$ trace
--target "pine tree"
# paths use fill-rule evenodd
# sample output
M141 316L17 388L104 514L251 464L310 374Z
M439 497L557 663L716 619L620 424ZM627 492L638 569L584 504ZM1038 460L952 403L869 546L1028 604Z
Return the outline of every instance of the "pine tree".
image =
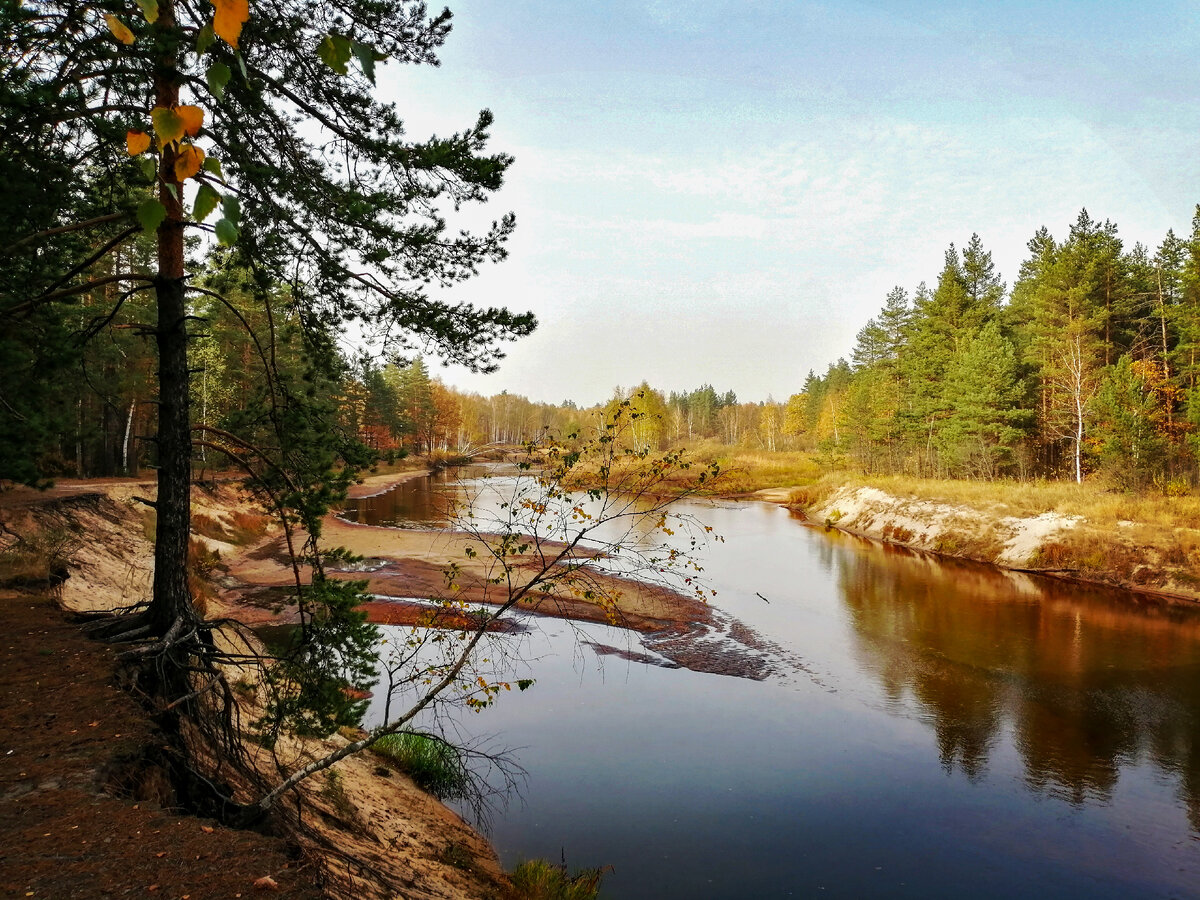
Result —
M502 259L515 219L505 214L477 234L450 227L455 210L484 202L500 188L511 158L487 149L492 116L487 110L459 134L411 141L395 108L373 96L377 63L434 64L451 25L448 10L431 17L416 0L291 0L192 4L181 0L44 0L34 5L2 4L0 158L6 180L30 185L29 214L4 243L0 296L3 331L57 353L65 308L83 295L110 300L97 321L111 321L132 298L146 296L152 315L142 323L156 350L154 442L158 481L153 589L145 612L113 629L148 640L145 690L162 695L182 737L185 717L200 722L193 672L206 671L218 685L220 649L194 607L187 578L194 440L190 343L205 326L196 317L202 296L240 318L239 299L203 278L185 254L185 234L214 238L248 276L241 287L262 313L269 335L253 338L255 375L247 407L228 418L243 434L202 423L201 444L251 469L253 486L290 527L302 526L310 583L297 586L304 641L273 674L283 688L268 707L275 720L293 715L315 730L329 731L355 712L340 687L366 676L374 633L357 610L363 585L326 577L321 518L369 457L342 420L336 393L347 372L337 341L346 324L357 321L393 353L420 345L479 370L494 369L502 342L531 332L533 316L441 300L430 292L473 276L482 264ZM144 232L154 239L153 255L144 262L128 251ZM297 368L280 367L276 348L294 346ZM0 348L0 366L13 356Z
M497 341L531 331L533 317L431 299L425 285L469 278L483 261L501 259L514 219L505 215L481 235L449 233L440 209L483 201L500 186L510 158L485 152L490 113L459 134L422 142L407 141L395 109L372 99L375 62L432 63L449 30L449 12L427 18L423 4L393 0L352 0L334 9L317 0L254 4L253 12L236 2L218 9L168 0L152 3L49 0L34 7L4 8L11 27L5 49L4 157L42 188L31 207L56 227L25 235L6 265L25 269L31 277L5 285L4 312L11 321L111 283L121 287L120 303L136 292L153 290L157 309L159 515L152 619L161 634L193 615L185 578L191 460L188 342L189 298L198 286L187 274L183 248L184 231L216 233L254 271L260 300L282 282L296 321L318 344L352 318L368 322L399 348L417 338L478 369L495 365ZM102 272L97 268L144 228L157 234L157 256L150 269ZM116 183L144 186L140 201L98 190ZM183 183L200 185L190 211ZM51 164L67 170L64 178L43 177ZM88 191L60 189L83 182ZM219 207L215 226L204 221ZM58 266L43 264L52 250Z
M999 323L994 320L974 334L956 353L945 382L945 402L952 412L937 436L939 448L953 470L968 477L995 478L1011 460L1013 446L1025 435L1025 429L1032 420L1032 412L1024 406L1025 392L1013 344L1002 335Z
M437 409L435 405L431 380L422 357L417 357L407 366L400 370L398 382L397 397L403 421L409 424L416 452L432 452Z
M1126 355L1106 371L1096 399L1097 424L1095 431L1099 446L1100 459L1109 478L1122 487L1140 487L1146 483L1160 465L1166 442L1156 424L1157 405L1142 376L1138 374L1130 356Z

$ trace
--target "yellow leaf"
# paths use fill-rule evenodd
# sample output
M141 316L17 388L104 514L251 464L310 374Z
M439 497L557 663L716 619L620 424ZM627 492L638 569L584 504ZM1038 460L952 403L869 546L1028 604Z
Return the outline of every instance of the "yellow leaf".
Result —
M154 108L151 113L153 128L161 146L179 141L184 135L185 131L184 121L175 110L160 106Z
M134 43L135 37L128 27L121 22L115 15L107 14L104 17L110 31L117 40L126 45L130 45Z
M174 164L174 170L177 180L181 182L197 174L201 169L205 155L203 150L191 144L183 144L179 148Z
M149 135L143 132L131 130L127 132L127 147L128 153L132 156L137 156L149 149L151 143L151 139Z
M202 109L193 105L182 105L175 108L175 112L182 120L186 134L190 137L197 136L203 124L204 114Z
M223 39L232 47L236 48L242 25L249 19L249 5L248 0L210 0L215 8L215 14L213 22L213 30L215 34Z

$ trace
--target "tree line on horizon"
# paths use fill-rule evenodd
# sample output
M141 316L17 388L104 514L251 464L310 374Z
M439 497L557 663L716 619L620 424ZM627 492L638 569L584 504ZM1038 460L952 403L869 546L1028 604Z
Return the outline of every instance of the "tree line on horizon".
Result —
M504 391L489 396L457 390L433 375L421 355L382 361L333 346L323 376L315 378L301 322L265 316L253 276L219 251L206 264L205 282L223 301L198 295L190 310L205 327L192 341L190 398L198 424L241 434L265 427L263 385L253 372L263 346L269 344L276 365L325 408L325 423L383 456L463 452L585 432L625 399L640 416L630 439L648 450L701 442L761 451L806 450L830 465L852 465L866 472L980 479L1041 477L1080 480L1095 472L1120 487L1184 488L1197 480L1200 439L1200 205L1186 238L1170 232L1153 252L1139 243L1125 249L1116 225L1081 212L1061 241L1039 228L1010 291L977 234L961 250L951 244L934 284L892 289L879 312L859 331L852 352L819 374L812 370L788 401L739 402L735 393L705 384L691 390L662 392L647 383L615 389L609 402L582 409L570 400L554 405ZM26 421L0 438L0 476L21 481L36 477L135 475L155 463L152 435L156 413L155 348L143 336L153 299L133 294L110 319L114 289L108 286L79 298L51 341L1 343L0 364L9 369L25 400ZM113 265L135 265L154 251L149 238L134 238ZM201 441L196 454L204 464L228 463L223 457L211 458ZM285 288L277 285L280 311L288 309Z

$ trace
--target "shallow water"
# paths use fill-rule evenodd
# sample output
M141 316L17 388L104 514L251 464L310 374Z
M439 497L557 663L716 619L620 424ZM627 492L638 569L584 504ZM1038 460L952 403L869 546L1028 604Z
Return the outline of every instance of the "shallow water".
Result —
M705 551L706 574L718 592L714 606L754 630L771 659L773 674L761 682L641 664L593 652L587 641L646 652L636 637L614 629L529 617L534 630L519 638L497 638L526 658L536 685L460 722L467 735L493 734L493 744L519 748L515 758L530 772L521 796L494 815L489 835L508 867L528 856L610 867L603 896L618 898L881 897L1200 897L1200 611L910 553L807 527L771 504L687 504L686 508L726 538Z

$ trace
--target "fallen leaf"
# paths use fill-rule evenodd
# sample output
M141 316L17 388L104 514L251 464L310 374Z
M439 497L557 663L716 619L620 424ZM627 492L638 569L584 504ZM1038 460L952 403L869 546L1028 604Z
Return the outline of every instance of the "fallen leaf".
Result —
M211 826L201 826L201 831L207 834L212 834L214 830Z
M160 852L156 854L156 858L162 858L167 854L164 852Z
M279 884L270 876L264 876L253 882L253 887L257 890L279 891Z

